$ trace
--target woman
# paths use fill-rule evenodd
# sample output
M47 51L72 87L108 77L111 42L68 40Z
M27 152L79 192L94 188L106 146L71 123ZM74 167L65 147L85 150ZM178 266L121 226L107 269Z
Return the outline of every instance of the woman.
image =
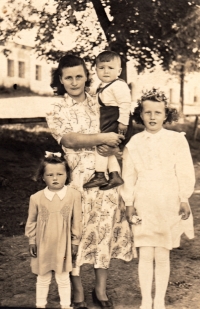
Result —
M117 147L124 137L115 133L99 133L99 117L97 104L90 95L85 92L85 87L89 85L88 72L84 62L81 58L71 55L67 55L60 59L58 68L54 76L54 80L52 86L57 88L57 93L64 96L59 103L54 104L54 108L52 112L47 115L47 119L48 125L52 132L53 137L61 144L64 151L71 170L72 175L71 186L82 192L83 230L76 261L76 267L72 270L73 300L74 308L87 308L84 298L84 293L79 272L79 266L85 263L90 263L94 265L96 281L93 293L93 300L99 304L102 308L114 308L111 300L107 299L106 288L107 273L111 257L116 258L120 258L128 261L131 260L133 255L132 246L133 245L128 224L118 209L119 199L118 192L116 188L105 191L101 191L97 187L84 190L83 186L94 174L95 146L99 146L98 148L101 155L108 156L112 154L116 154L119 150Z

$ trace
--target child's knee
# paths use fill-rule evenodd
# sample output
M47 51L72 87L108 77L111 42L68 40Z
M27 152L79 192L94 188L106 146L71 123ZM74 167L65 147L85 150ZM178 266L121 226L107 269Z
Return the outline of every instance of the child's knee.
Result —
M158 248L155 248L155 259L156 263L164 264L169 261L169 255L170 251L168 249L160 247L156 247Z
M52 272L50 271L43 275L38 275L37 278L37 284L41 285L45 285L45 286L50 284L52 276Z
M140 247L140 250L139 259L146 262L152 263L154 259L154 248L152 247Z

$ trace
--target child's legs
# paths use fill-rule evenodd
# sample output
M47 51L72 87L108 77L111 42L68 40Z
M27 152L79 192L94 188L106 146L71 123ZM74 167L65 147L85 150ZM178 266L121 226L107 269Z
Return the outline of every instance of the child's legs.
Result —
M165 307L165 301L164 301L167 288L169 279L170 269L170 252L168 249L160 247L156 247L155 250L155 281L156 289L154 303L154 309L164 309Z
M44 275L39 275L37 276L36 291L36 307L40 308L44 308L47 302L47 297L52 276L52 271L48 272Z
M70 307L71 299L71 288L69 274L68 272L64 272L60 274L56 273L55 274L55 278L58 285L58 290L60 298L60 304L62 308L65 308Z
M108 159L108 168L110 174L110 172L114 172L116 171L120 174L121 171L120 168L119 164L116 157L113 155L111 156L109 156Z
M106 172L108 168L108 157L101 156L97 151L96 149L95 152L95 171L100 172Z
M139 266L138 264L139 279L142 297L142 304L141 308L144 309L151 309L152 307L152 292L153 272L154 252L154 247L140 247L139 254Z

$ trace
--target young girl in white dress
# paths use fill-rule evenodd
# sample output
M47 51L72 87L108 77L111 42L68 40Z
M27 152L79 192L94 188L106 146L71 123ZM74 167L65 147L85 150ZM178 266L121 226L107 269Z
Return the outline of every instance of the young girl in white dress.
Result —
M31 268L33 273L37 274L36 295L36 307L44 309L47 302L47 297L52 275L52 271L54 271L60 297L60 302L61 308L70 308L71 298L71 289L69 275L72 269L72 260L75 261L82 230L82 214L81 197L80 192L65 185L67 178L69 181L69 168L67 163L61 153L54 153L46 152L45 157L40 167L38 175L47 185L45 189L37 192L30 197L29 212L28 218L25 229L25 234L29 239L29 249L31 257Z
M133 115L135 121L144 125L145 130L133 136L124 149L123 158L123 169L122 176L124 180L124 184L121 189L121 194L126 206L126 216L129 223L137 223L132 225L133 227L135 246L139 248L139 265L138 269L142 300L141 309L152 309L152 289L153 273L155 272L155 286L154 309L165 309L165 296L169 279L170 269L170 250L180 246L180 237L184 232L190 239L194 237L193 226L193 220L188 200L194 189L195 180L193 164L188 144L183 133L174 132L163 128L163 123L175 121L179 118L175 109L170 108L164 93L153 88L145 93L138 102ZM141 222L136 220L141 218ZM155 271L154 269L154 259L155 261ZM139 218L135 217L136 214Z

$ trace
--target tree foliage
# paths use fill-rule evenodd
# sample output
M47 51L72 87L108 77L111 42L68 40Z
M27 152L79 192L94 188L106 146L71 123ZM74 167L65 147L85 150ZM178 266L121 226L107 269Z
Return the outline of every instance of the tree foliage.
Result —
M81 56L90 61L94 61L95 51L97 47L101 49L109 48L118 52L126 60L134 58L139 72L146 68L153 68L158 58L164 69L169 69L173 61L177 61L178 57L183 57L190 58L192 50L196 48L198 52L193 52L192 58L198 57L199 49L195 41L196 34L199 30L199 19L195 14L199 0L195 0L190 2L186 0L180 0L176 1L172 0L104 0L53 0L53 10L49 10L50 4L48 0L42 9L36 8L30 0L26 0L22 6L16 6L17 0L8 0L8 12L6 17L8 21L8 27L2 32L3 41L23 29L37 27L36 45L36 49L40 55L45 55L48 59L55 60L59 59L66 52L65 47L67 44L67 37L63 37L63 48L59 50L54 43L55 37L67 27L71 27L77 42L71 52ZM192 32L187 30L194 17L196 22ZM184 28L182 25L184 20Z

